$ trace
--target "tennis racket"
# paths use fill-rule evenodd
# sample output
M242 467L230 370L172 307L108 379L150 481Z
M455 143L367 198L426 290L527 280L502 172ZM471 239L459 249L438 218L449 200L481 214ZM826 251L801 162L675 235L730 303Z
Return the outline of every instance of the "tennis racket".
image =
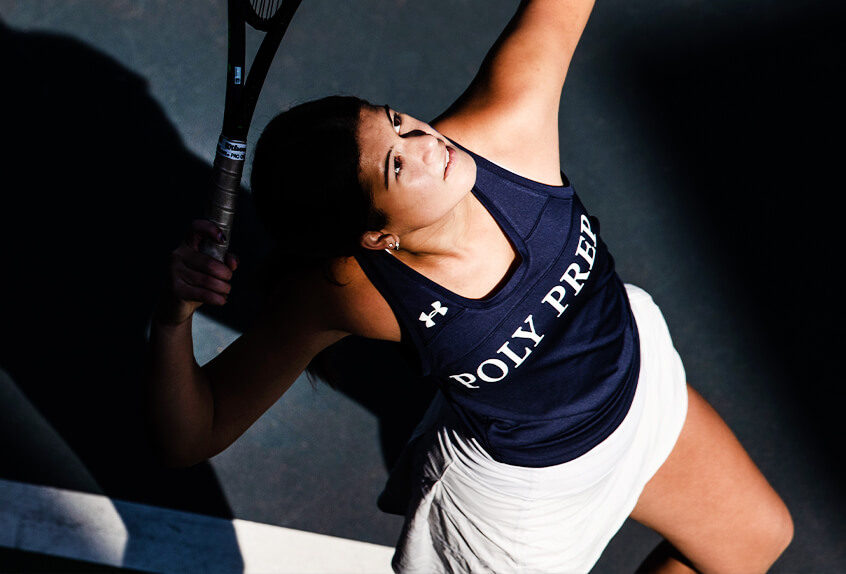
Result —
M278 47L301 0L228 0L228 49L227 80L223 124L216 151L213 167L212 184L208 199L205 216L222 230L226 237L222 244L205 240L200 244L200 251L222 262L228 249L247 148L246 140L255 106L267 73ZM247 76L245 64L246 23L265 34Z

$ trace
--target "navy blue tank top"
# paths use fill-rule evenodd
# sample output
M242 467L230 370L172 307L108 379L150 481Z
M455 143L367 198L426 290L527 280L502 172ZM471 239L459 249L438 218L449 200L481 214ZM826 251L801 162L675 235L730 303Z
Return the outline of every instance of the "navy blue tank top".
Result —
M402 331L402 342L415 346L423 374L435 377L462 423L496 461L522 466L543 467L570 461L602 442L620 423L629 409L637 383L640 362L638 334L625 289L614 269L614 262L599 234L598 220L588 215L571 185L559 186L544 185L514 174L462 147L477 163L477 178L472 192L494 218L520 255L519 264L494 293L482 299L469 299L452 292L425 277L386 251L361 250L356 257L364 272L392 308Z

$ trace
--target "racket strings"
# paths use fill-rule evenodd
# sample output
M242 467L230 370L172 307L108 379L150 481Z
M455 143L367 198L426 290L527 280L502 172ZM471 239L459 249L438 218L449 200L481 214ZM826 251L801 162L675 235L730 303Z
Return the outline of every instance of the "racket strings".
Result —
M272 19L278 11L284 0L250 0L250 4L255 15L260 19L266 21Z

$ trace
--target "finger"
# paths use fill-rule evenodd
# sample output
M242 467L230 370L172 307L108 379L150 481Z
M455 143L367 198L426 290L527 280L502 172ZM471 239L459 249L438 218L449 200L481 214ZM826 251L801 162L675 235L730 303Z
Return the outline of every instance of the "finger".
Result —
M232 279L233 273L231 269L214 258L195 250L186 250L180 253L182 263L187 267L195 271L207 274L227 282Z
M207 274L193 270L184 266L177 271L178 277L182 279L187 283L195 287L198 287L215 292L219 294L228 295L231 290L231 285L224 281L222 281Z
M239 264L239 258L235 255L228 251L225 256L226 264L230 269L233 273L237 268Z
M190 284L181 279L177 279L175 289L177 295L184 300L211 304L220 306L225 304L227 300L225 296Z
M221 244L225 243L226 237L218 226L206 219L194 219L192 223L186 243L195 250L199 249L200 243L204 239Z

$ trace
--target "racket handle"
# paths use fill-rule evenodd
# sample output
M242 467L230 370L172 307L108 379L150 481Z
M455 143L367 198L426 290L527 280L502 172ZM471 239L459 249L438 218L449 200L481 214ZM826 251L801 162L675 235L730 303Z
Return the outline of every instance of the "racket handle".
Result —
M227 252L234 218L246 153L246 142L237 140L230 140L221 134L219 141L213 166L212 183L206 208L206 218L217 225L225 235L225 243L215 243L204 239L200 245L200 251L220 261L224 261L224 257Z

